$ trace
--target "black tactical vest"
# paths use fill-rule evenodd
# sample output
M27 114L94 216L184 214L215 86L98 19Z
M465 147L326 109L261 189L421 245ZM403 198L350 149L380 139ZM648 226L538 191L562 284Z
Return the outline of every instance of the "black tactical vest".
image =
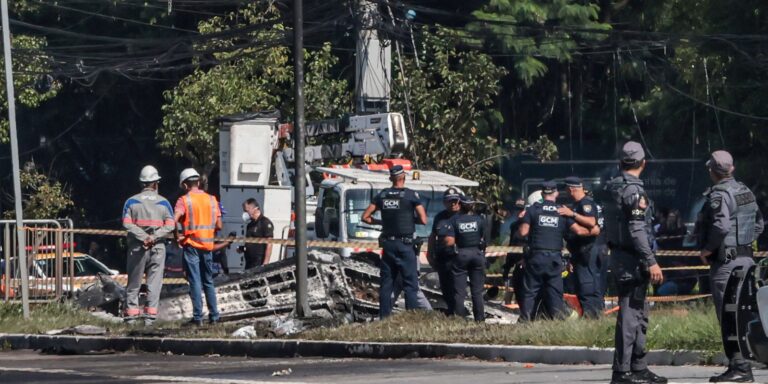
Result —
M532 250L545 250L560 251L562 248L564 235L566 230L566 219L557 212L558 205L553 202L547 200L542 203L536 203L528 208L530 213L531 218L529 238L529 243Z
M408 199L404 198L408 190L404 189L387 188L381 191L381 209L383 236L393 236L410 237L415 233L414 210L414 204Z
M479 247L482 241L484 230L484 220L480 216L472 214L457 214L452 219L452 224L455 235L457 248L470 248Z

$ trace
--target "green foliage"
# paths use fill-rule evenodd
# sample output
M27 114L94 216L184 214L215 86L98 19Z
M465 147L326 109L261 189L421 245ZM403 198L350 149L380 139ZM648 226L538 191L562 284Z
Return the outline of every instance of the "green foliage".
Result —
M254 48L240 41L275 41L285 33L285 27L276 21L279 15L277 9L270 5L259 3L250 5L225 17L215 17L199 25L200 32L204 34L251 26L260 25L247 35L238 39L214 39L204 47L223 50L215 55L222 63L208 69L198 68L190 75L182 80L175 88L164 93L166 103L162 108L164 114L163 123L156 133L160 147L169 155L186 158L208 175L218 161L218 127L213 123L217 117L237 113L270 110L280 110L284 119L289 119L293 110L293 67L289 60L291 52L288 47L276 44L267 48ZM332 79L331 73L338 60L332 53L330 43L325 43L320 50L305 53L306 61L305 88L307 120L341 116L350 105L351 98L346 80Z
M22 202L24 219L54 219L62 217L68 213L74 206L69 190L59 182L41 173L32 166L28 166L20 172L20 179L23 198ZM6 218L10 218L14 217L15 211L11 210L4 213ZM12 206L13 198L9 197L9 205Z
M414 124L412 135L411 156L420 168L437 170L477 180L482 185L495 184L496 179L484 169L485 163L478 167L469 167L474 161L494 155L498 147L497 141L477 129L477 122L484 117L484 109L491 106L495 95L499 93L499 80L507 72L494 64L489 56L476 51L463 51L458 48L460 41L458 33L445 28L439 28L434 31L420 30L420 36L424 49L420 50L421 68L410 58L403 58L404 72L397 72L393 82L392 109L402 111L411 110Z
M473 14L480 20L469 25L470 31L488 36L485 40L486 47L497 48L506 53L515 55L513 66L515 75L527 86L531 86L535 80L543 76L548 70L547 59L563 62L572 60L574 50L578 48L582 42L591 42L602 39L604 35L593 31L609 30L611 25L597 21L600 9L596 3L588 1L562 0L490 0L487 5Z
M44 101L54 97L62 86L58 81L52 80L49 89L35 87L40 81L48 81L44 78L46 73L50 72L53 60L42 51L46 45L46 39L42 37L12 34L14 80L13 78L17 106L32 108L38 107ZM7 100L4 64L0 65L0 97L2 104L0 111L0 143L8 142L9 138L8 104Z
M490 56L477 50L460 48L462 40L460 33L440 26L434 30L418 30L424 48L420 50L421 68L412 58L403 58L404 72L397 72L393 83L392 110L412 111L414 128L412 133L411 156L420 168L433 169L471 179L481 183L476 197L492 204L493 209L497 208L508 188L496 172L499 159L523 152L532 153L545 160L556 158L557 150L553 143L543 136L535 142L508 140L502 144L492 135L504 120L492 104L500 89L500 79L508 73L505 69L495 64Z

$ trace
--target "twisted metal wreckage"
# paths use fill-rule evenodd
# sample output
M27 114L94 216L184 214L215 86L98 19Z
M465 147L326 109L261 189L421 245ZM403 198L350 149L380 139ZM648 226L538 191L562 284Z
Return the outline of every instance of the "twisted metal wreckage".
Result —
M311 251L309 255L308 276L309 303L314 317L338 320L342 322L366 322L378 318L379 304L379 268L374 257L360 255L347 258L334 253L318 251ZM216 288L219 309L225 322L249 319L268 321L291 314L295 306L295 263L290 258L255 269L239 276L217 279ZM77 298L78 305L87 308L96 308L117 314L125 297L124 286L105 276L101 276L99 281L83 289ZM189 318L192 314L192 306L186 287L168 290L160 304L159 319L171 321ZM422 291L435 309L446 308L433 273L423 275L420 282ZM516 321L517 315L507 308L492 302L487 302L485 306L486 318L490 321L509 323ZM471 301L467 300L464 304L471 309ZM398 308L404 308L401 302Z

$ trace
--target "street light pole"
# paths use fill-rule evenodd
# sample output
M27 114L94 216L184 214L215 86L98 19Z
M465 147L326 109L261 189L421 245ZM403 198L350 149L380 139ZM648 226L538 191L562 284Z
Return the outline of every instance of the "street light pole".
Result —
M295 90L294 133L294 159L295 163L294 188L295 221L296 309L296 316L301 317L308 317L311 313L308 301L308 274L307 251L306 189L304 113L304 63L303 40L303 0L294 0L294 80Z
M29 319L29 285L26 252L25 231L23 225L22 199L20 181L20 172L15 107L15 99L13 79L9 16L8 4L7 0L2 0L0 5L2 16L2 31L7 97L9 119L14 195L14 203L18 248L17 259L19 263L21 272L22 304L24 319Z

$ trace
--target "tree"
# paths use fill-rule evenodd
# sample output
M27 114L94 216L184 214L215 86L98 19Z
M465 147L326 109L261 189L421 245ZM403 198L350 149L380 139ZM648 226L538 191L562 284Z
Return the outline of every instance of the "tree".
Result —
M58 181L42 173L36 169L34 163L28 163L21 172L20 177L22 189L22 202L24 219L53 219L60 218L69 213L74 206L74 202L72 201L70 191ZM14 217L15 211L5 211L5 217L10 218ZM12 196L6 196L7 203L12 206L14 200Z
M558 62L570 61L581 42L589 42L599 40L606 36L599 32L609 30L611 26L598 21L600 6L589 1L557 0L490 0L487 5L473 13L481 21L470 24L469 29L475 37L480 36L488 48L497 49L508 54L514 54L513 66L515 75L527 86L531 86L536 79L544 75L548 69L547 60Z
M36 108L44 101L55 97L62 84L50 75L52 71L52 58L44 52L47 42L45 37L27 35L23 34L12 34L13 58L14 85L17 105L29 108ZM2 98L2 108L0 108L0 143L5 143L9 141L8 102L6 92L5 69L4 65L0 65L0 98ZM23 13L33 11L37 8L32 7L25 1L21 1L14 5L14 10Z
M456 31L441 27L418 30L422 47L419 51L421 67L411 58L403 58L404 72L397 72L393 83L392 110L412 110L414 125L410 152L412 157L420 168L433 169L471 179L481 183L476 197L491 203L497 209L508 189L498 174L498 159L522 152L533 152L544 160L556 158L558 149L544 136L535 142L509 140L501 144L492 134L502 122L499 112L492 106L500 88L499 81L507 73L505 69L494 64L490 56L473 49L461 49L462 35Z
M216 39L208 45L224 52L214 54L221 63L209 69L198 68L173 89L164 93L166 104L162 107L164 115L162 125L157 132L160 147L169 155L186 158L208 176L218 162L218 128L213 121L218 117L235 113L270 110L279 110L286 120L292 115L293 89L293 68L289 60L291 56L289 48L274 42L285 36L285 27L277 21L278 12L274 6L259 3L250 5L225 17L216 17L200 24L199 30L203 34L250 26L254 31L240 38ZM351 98L346 80L332 79L331 73L338 60L332 53L330 44L326 43L318 51L306 52L307 62L305 79L306 119L340 117L351 106ZM261 47L252 47L254 41L265 45Z

